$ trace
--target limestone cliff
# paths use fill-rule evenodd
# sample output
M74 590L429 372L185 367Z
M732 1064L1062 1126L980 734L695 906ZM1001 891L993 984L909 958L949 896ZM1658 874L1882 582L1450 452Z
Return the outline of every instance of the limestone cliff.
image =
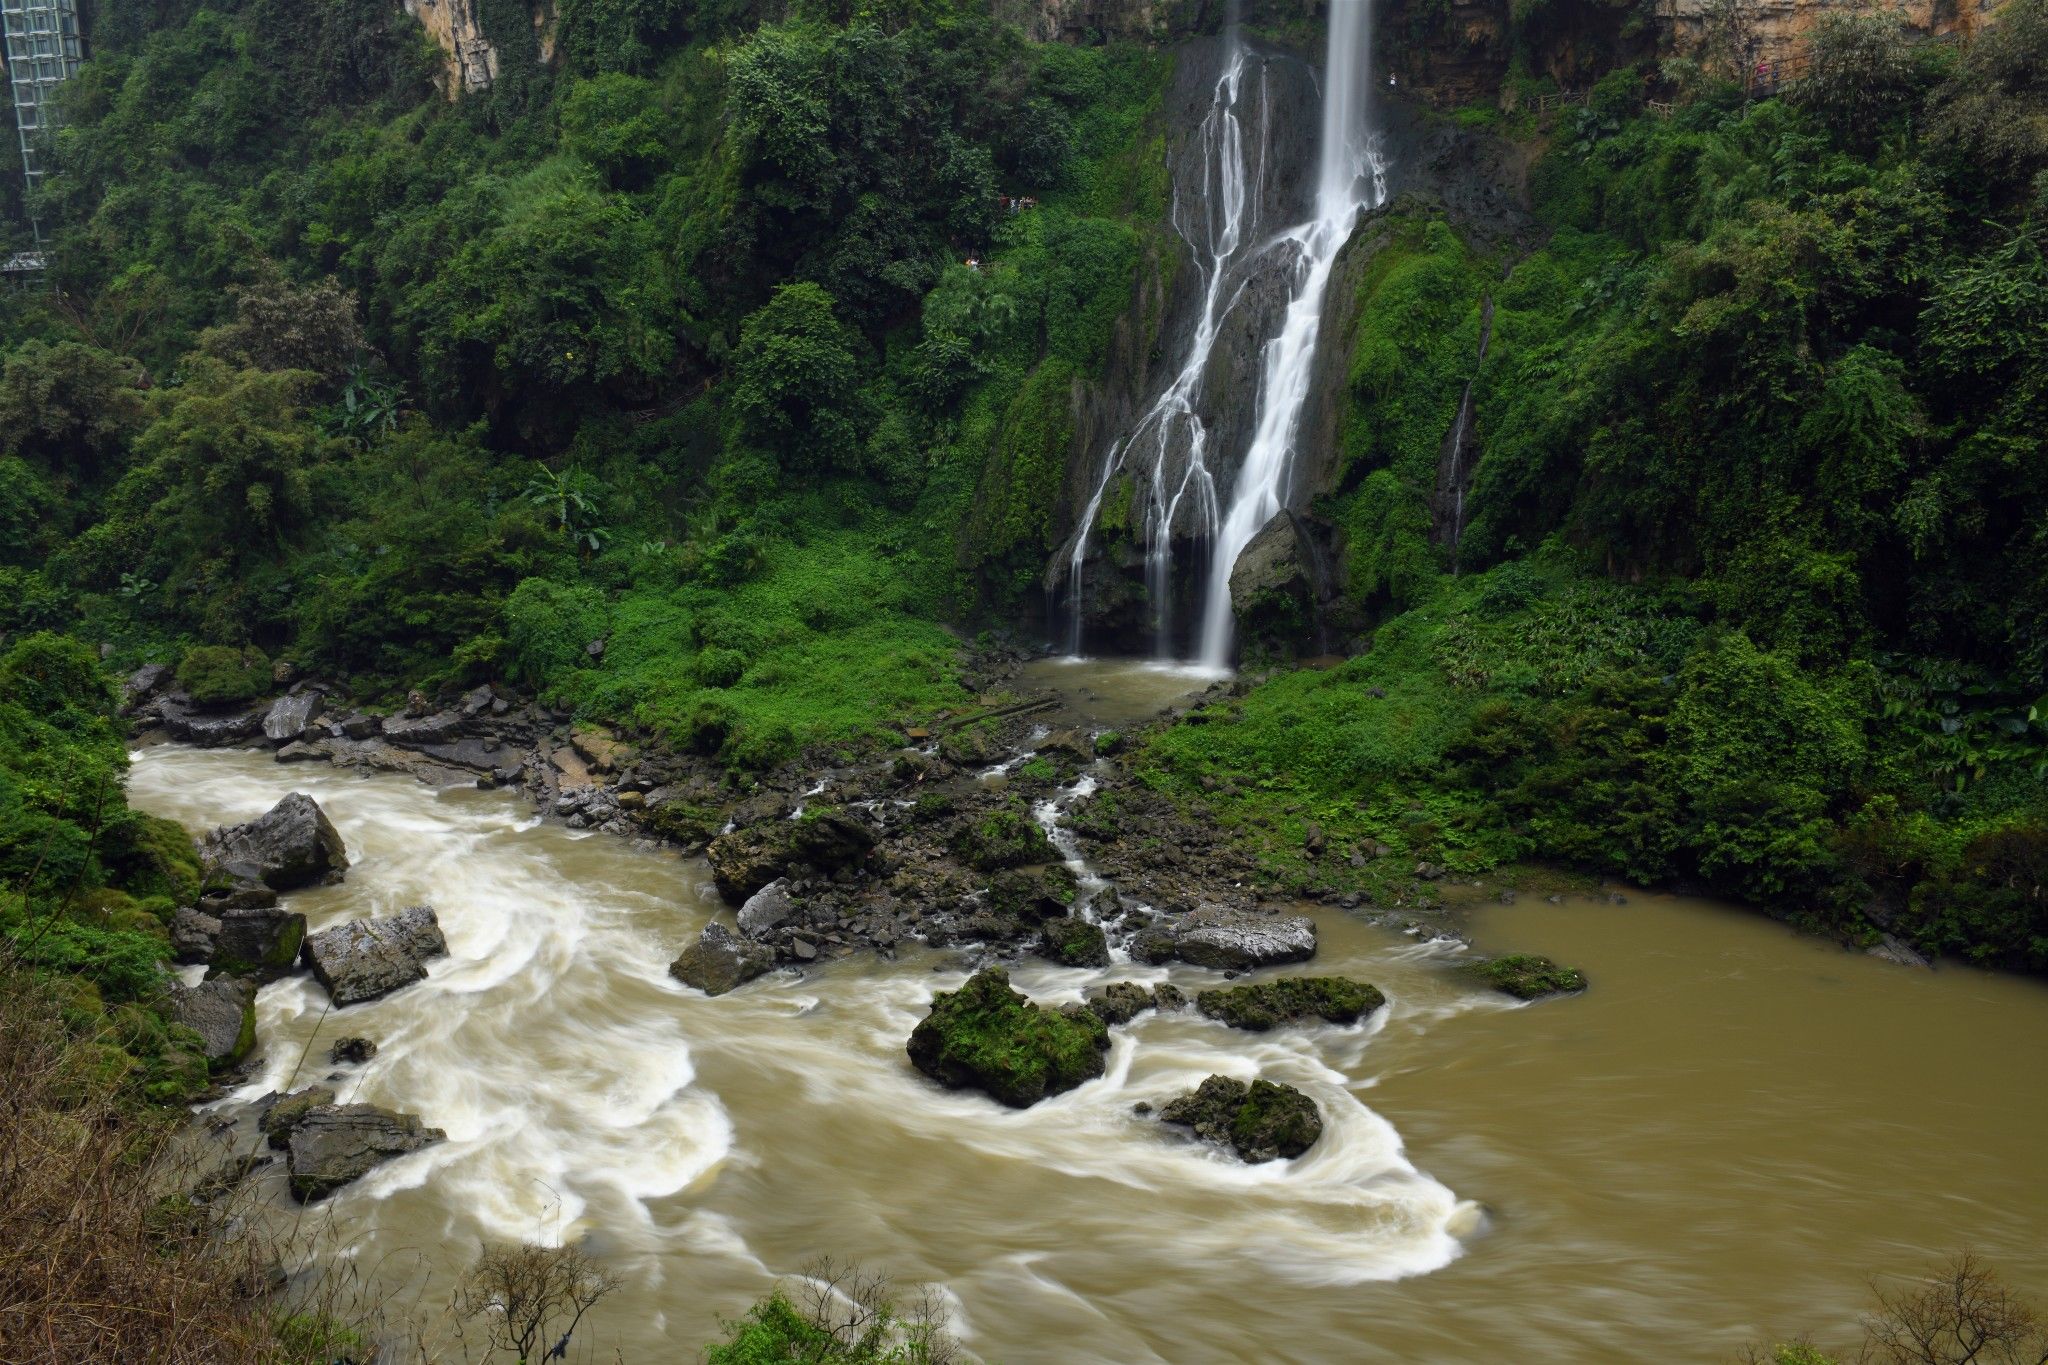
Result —
M1718 27L1735 26L1750 43L1751 60L1781 64L1803 53L1812 31L1832 15L1893 15L1908 31L1923 37L1969 36L1999 8L2006 0L1735 0L1656 0L1656 15L1660 34L1669 47L1680 52L1699 48Z
M500 44L485 32L478 12L478 0L400 0L405 11L418 20L444 53L444 69L440 84L445 95L452 100L464 93L488 89L500 74ZM553 0L534 0L530 8L534 42L541 62L551 64L555 55L555 11Z

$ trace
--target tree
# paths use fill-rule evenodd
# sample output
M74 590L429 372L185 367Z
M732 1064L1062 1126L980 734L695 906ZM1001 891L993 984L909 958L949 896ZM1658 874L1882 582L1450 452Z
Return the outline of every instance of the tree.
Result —
M199 340L203 350L231 364L270 370L303 370L330 382L351 372L366 344L353 296L331 276L304 288L293 284L266 261L254 283L234 286L230 291L235 305L235 321L207 331Z
M732 358L728 407L744 439L800 467L830 467L859 443L853 416L859 372L851 338L837 318L833 296L816 284L802 283L779 287L770 301L746 320Z
M574 1248L521 1245L488 1245L465 1276L458 1292L458 1309L470 1320L483 1320L491 1349L511 1352L519 1362L540 1362L544 1356L566 1359L570 1339L588 1311L620 1286L617 1276Z

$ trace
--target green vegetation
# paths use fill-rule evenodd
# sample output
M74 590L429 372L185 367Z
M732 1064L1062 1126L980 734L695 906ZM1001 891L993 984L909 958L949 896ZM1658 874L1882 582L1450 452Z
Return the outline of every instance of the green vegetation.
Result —
M1047 920L1041 928L1040 952L1046 958L1061 965L1076 967L1106 967L1110 960L1104 930L1075 916Z
M579 712L748 769L875 737L965 702L951 622L1010 615L1051 548L1073 386L1098 383L1142 253L1167 229L1156 108L1169 62L1135 47L1040 47L965 0L829 14L805 5L773 25L720 0L564 4L551 68L522 18L502 6L478 11L500 52L496 84L451 104L429 88L437 57L412 20L359 0L280 15L268 0L161 5L112 0L98 7L39 211L53 238L64 299L9 298L0 308L0 573L12 589L0 629L52 628L115 644L120 662L182 658L194 697L223 706L262 690L258 657L282 658L372 700L509 678Z
M1021 1108L1102 1075L1108 1040L1105 1026L1095 1014L1084 1009L1045 1011L1011 988L1006 970L985 967L957 991L936 993L929 1015L918 1024L908 1043L909 1056L919 1069L950 1086L981 1088L1006 1105Z
M1574 969L1562 968L1545 956L1517 954L1471 964L1466 970L1470 976L1490 987L1525 1001L1584 990L1587 984L1584 974Z
M1441 883L1534 859L1642 882L1698 886L1860 938L1886 932L1988 964L2047 969L2048 579L2036 529L2048 501L2038 409L2048 391L2048 143L2038 135L2048 89L2028 57L2048 30L2048 5L2023 0L1966 49L1912 45L1885 23L1832 24L1815 38L1815 74L1784 99L1753 101L1689 68L1684 100L1668 120L1639 109L1640 74L1615 71L1584 108L1559 112L1532 180L1548 243L1525 256L1487 255L1424 203L1397 205L1362 275L1336 486L1319 509L1346 531L1352 608L1371 625L1369 651L1337 668L1285 674L1156 738L1138 760L1148 781L1239 834L1280 884L1328 887L1410 904L1438 901ZM1479 460L1455 557L1433 502L1441 446L1469 379Z
M1199 1012L1234 1028L1262 1032L1289 1023L1315 1019L1338 1025L1350 1025L1385 1006L1385 995L1370 984L1342 978L1326 977L1318 978L1287 978L1244 986L1202 991L1195 996Z

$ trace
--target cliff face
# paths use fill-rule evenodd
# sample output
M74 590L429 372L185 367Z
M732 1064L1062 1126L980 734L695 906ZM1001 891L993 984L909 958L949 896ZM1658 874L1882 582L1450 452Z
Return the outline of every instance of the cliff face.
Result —
M1717 27L1733 26L1754 40L1754 60L1780 63L1804 51L1812 31L1830 17L1841 14L1894 16L1907 30L1924 37L1968 36L2001 7L2006 0L1743 0L1732 6L1725 0L1658 0L1656 12L1659 30L1667 45L1677 51L1690 51L1704 45Z
M499 74L500 58L497 44L485 33L477 9L479 0L400 0L406 13L417 19L444 53L444 69L440 84L448 99L489 88ZM553 63L556 12L552 0L535 0L531 7L531 22L541 62Z

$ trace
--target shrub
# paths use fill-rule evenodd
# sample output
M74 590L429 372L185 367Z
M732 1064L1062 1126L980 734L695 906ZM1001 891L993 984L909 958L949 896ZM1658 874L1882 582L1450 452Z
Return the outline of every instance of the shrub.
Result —
M188 651L176 672L177 684L200 705L231 705L252 700L268 691L272 685L272 663L262 652L254 647L198 646Z

